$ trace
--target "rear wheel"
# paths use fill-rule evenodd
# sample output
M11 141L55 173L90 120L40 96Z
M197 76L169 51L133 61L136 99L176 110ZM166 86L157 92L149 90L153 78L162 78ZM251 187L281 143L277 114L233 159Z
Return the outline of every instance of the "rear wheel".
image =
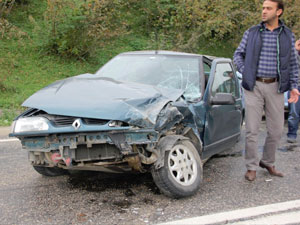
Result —
M59 176L68 174L68 171L57 167L47 167L37 166L33 166L33 167L36 171L42 175L47 176Z
M203 173L201 160L197 150L191 142L187 140L181 140L174 144L174 145L170 151L166 151L165 156L164 167L157 170L153 168L152 171L153 180L160 190L166 195L170 197L176 198L180 198L190 196L194 194L198 189L202 180Z

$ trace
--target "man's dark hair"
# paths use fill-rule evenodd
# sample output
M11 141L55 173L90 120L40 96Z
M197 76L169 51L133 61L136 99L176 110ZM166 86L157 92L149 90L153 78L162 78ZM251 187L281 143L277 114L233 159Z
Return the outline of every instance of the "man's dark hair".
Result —
M283 0L263 0L266 1L271 1L277 3L277 9L282 9L282 12L279 17L281 17L284 11L284 4Z

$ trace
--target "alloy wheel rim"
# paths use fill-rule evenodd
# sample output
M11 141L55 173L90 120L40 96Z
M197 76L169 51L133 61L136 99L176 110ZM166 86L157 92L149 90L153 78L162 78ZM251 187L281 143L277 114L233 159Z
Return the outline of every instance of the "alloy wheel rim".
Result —
M194 183L195 180L197 176L198 171L197 170L197 163L192 153L189 148L183 145L177 145L172 148L168 157L168 167L171 174L175 181L180 184L184 186L188 186Z

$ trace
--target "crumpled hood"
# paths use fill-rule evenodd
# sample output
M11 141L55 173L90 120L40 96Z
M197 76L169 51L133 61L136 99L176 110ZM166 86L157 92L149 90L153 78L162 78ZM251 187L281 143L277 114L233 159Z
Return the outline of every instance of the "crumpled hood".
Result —
M43 110L49 114L69 116L110 120L118 120L142 127L154 127L158 114L167 103L171 101L175 101L183 94L183 90L169 89L163 89L148 85L133 83L129 83L116 81L109 78L100 77L90 74L84 74L56 82L42 89L34 94L25 101L22 106Z

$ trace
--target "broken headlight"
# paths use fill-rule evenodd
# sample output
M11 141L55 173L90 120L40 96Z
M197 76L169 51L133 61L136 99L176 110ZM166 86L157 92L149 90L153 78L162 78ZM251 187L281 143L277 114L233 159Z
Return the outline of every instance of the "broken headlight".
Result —
M15 133L28 132L40 131L44 131L49 129L48 120L42 117L29 117L27 118L21 118L14 122L14 131Z

